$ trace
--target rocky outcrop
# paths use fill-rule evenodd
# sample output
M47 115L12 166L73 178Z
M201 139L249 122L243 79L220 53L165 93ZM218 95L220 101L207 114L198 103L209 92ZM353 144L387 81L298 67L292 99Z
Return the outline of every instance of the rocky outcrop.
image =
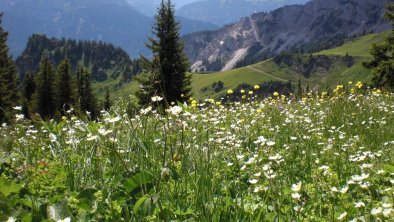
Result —
M211 71L219 71L217 70L209 70L210 64L219 62L224 65L218 69L225 69L233 68L232 64L236 64L236 60L241 60L244 58L260 58L264 56L273 56L285 51L320 49L329 46L334 46L338 44L345 38L349 36L361 34L365 32L379 32L390 28L390 23L384 20L384 5L388 0L314 0L304 5L285 6L269 13L257 13L242 19L237 23L225 26L221 29L216 31L194 33L184 36L185 48L187 54L194 68L198 68L198 64L205 66L204 69ZM240 50L244 52L240 57Z

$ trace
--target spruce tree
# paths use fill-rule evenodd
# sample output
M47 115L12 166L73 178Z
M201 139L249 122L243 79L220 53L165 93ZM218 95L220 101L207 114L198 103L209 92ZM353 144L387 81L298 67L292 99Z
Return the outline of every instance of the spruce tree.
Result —
M394 3L387 3L386 7L385 18L392 22L393 29L389 35L385 38L385 42L379 45L373 44L372 48L371 48L370 52L373 57L373 60L368 62L364 62L363 65L368 68L373 70L374 76L372 82L373 86L381 88L381 87L390 89L394 89Z
M103 105L105 106L103 107L105 111L106 109L106 111L110 110L111 106L110 94L108 88L106 88L106 92L105 101Z
M162 96L167 105L172 102L183 102L188 100L191 95L191 76L186 74L189 65L183 49L183 44L179 36L180 25L175 19L175 10L170 0L162 0L156 16L155 17L155 23L153 27L153 33L156 38L149 38L149 43L145 45L152 51L153 59L150 61L143 57L141 59L142 64L148 73L148 76L140 76L139 81L141 86L140 90L137 94L142 105L144 105L150 102L150 97L157 95Z
M14 63L9 53L9 49L6 43L7 42L8 34L2 27L2 18L3 14L0 12L0 122L7 122L11 121L15 113L12 107L19 105L19 100L18 81L16 68Z
M36 77L36 91L33 97L34 103L34 111L41 115L41 117L45 119L51 118L55 115L56 108L55 99L54 101L55 96L53 88L54 84L54 80L53 76L52 67L47 57L44 57L41 61L40 65L39 70Z
M98 118L99 112L97 105L97 99L94 94L93 92L90 74L84 69L83 68L79 68L76 75L77 77L78 88L79 106L81 111L87 113L85 112L89 112L92 119Z
M32 106L33 96L35 92L36 88L36 84L35 82L34 75L31 73L27 73L24 78L23 85L23 92L22 90L23 96L23 115L24 113L25 117L30 118L30 114L32 111Z
M72 106L75 107L77 103L76 102L76 88L75 81L72 74L71 73L71 69L70 64L68 59L66 59L62 61L58 67L55 87L57 91L56 94L56 106L58 111L62 114L69 110Z

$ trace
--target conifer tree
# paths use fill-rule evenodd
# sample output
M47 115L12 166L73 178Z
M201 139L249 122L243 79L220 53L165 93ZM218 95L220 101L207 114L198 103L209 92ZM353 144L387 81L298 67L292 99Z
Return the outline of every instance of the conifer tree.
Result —
M75 81L72 75L71 74L71 69L70 64L68 59L66 59L62 61L58 67L55 87L57 91L56 94L56 102L57 110L62 114L69 110L72 106L75 107L77 103L76 102L76 88Z
M12 107L19 105L19 100L18 81L16 68L14 63L9 54L9 49L6 43L7 42L8 34L2 27L2 18L3 14L0 12L0 122L9 122L13 117L15 112Z
M109 109L110 111L111 105L110 94L108 88L106 88L106 94L105 98L104 107L103 106L104 110L108 111Z
M182 41L179 36L180 25L175 19L175 10L170 0L162 0L156 16L155 17L155 23L153 27L153 33L156 38L149 38L150 43L146 44L153 54L153 59L150 61L142 56L141 63L148 73L148 76L142 76L138 79L141 85L140 90L137 94L142 105L144 105L150 102L150 97L157 95L162 96L167 104L173 102L179 101L180 102L187 101L191 95L191 76L186 74L188 67L188 61L184 53Z
M89 112L92 119L93 118L94 119L98 117L99 113L97 105L97 99L94 94L93 92L91 80L90 75L85 69L81 68L79 68L76 75L77 77L78 88L79 106L81 111L86 112L84 113Z
M45 119L53 117L56 111L55 96L53 88L54 84L54 80L53 76L52 67L47 57L44 57L41 61L40 65L39 70L36 77L36 91L33 97L34 103L34 111L41 115L41 117Z
M24 78L23 85L23 92L22 90L23 96L23 113L28 119L30 116L31 111L32 113L32 104L33 96L35 92L36 88L36 84L34 79L34 75L31 73L27 73Z
M393 29L389 35L386 38L384 43L379 45L373 44L373 45L370 51L373 57L373 60L368 62L364 62L363 65L368 68L372 69L375 76L372 81L374 87L382 87L392 89L394 89L394 3L387 3L386 7L385 18L392 22Z

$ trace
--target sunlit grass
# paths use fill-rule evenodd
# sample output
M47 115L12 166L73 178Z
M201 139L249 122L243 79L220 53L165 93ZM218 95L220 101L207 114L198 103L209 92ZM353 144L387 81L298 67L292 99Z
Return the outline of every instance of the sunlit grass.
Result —
M142 110L135 115L126 114L124 102L119 102L111 112L104 112L101 121L88 121L79 119L71 115L58 122L31 122L21 119L13 126L2 126L0 136L0 220L6 220L10 217L25 221L58 220L68 218L73 221L277 221L393 221L394 148L394 95L365 89L362 83L337 87L335 96L329 97L325 94L311 94L299 99L284 97L276 94L267 99L248 98L242 102L223 104L210 100L193 107L175 106L168 110L165 115L148 108Z

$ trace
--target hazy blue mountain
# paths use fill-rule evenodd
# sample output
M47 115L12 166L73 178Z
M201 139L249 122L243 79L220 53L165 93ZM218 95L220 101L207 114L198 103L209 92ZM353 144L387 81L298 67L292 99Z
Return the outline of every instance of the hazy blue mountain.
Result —
M300 4L304 4L310 0L202 0L184 6L177 11L177 15L198 20L209 22L220 26L238 21L241 18L249 15L253 13L261 12L265 12L273 10L285 5Z
M18 56L22 52L26 45L28 38L34 33L41 33L51 37L62 38L70 38L80 40L92 40L108 42L121 47L134 57L140 54L149 54L148 49L143 45L147 40L147 36L151 34L151 29L153 22L153 18L145 15L134 8L125 0L17 0L0 0L0 11L4 12L4 27L9 33L9 45L14 56ZM205 22L191 20L184 18L178 18L183 25L182 34L204 30L211 30L217 27L213 25Z
M144 14L149 16L153 16L155 14L156 10L159 5L161 1L162 0L126 0L127 2L140 12ZM172 2L175 6L176 9L178 9L184 6L201 0L172 0Z

